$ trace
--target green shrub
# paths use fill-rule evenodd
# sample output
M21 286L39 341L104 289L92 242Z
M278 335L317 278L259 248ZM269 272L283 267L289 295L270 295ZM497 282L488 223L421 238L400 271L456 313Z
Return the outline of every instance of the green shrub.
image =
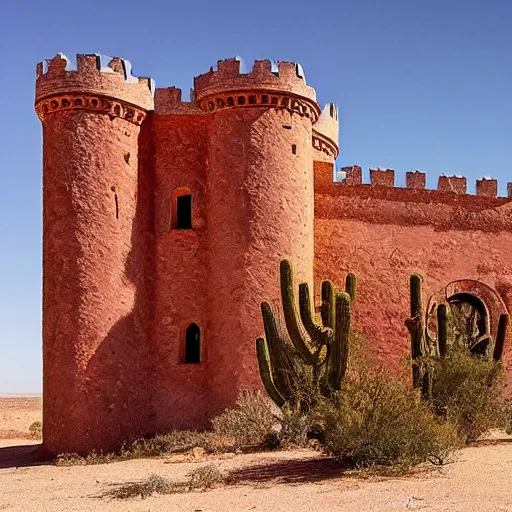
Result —
M463 348L452 348L445 357L435 359L432 363L432 388L431 401L434 412L440 417L453 424L462 440L467 443L475 440L490 428L500 426L501 413L503 409L500 397L504 387L503 371L500 363L481 356L472 355L469 351Z
M264 395L259 391L249 390L245 390L240 393L234 406L226 410L212 420L213 432L217 435L224 438L232 443L235 448L240 448L252 445L259 445L263 444L268 435L275 429L277 420L272 403L268 397Z
M343 388L339 408L324 404L325 431L325 445L331 453L358 467L381 465L385 466L396 465L409 467L427 460L441 464L453 449L459 444L455 430L451 425L440 422L432 413L427 404L422 401L417 391L409 389L399 381L391 378L383 371L373 370L348 377Z

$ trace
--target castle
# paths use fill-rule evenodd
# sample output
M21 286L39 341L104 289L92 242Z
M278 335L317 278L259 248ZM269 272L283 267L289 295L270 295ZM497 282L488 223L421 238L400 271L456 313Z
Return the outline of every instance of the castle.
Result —
M124 439L174 428L206 428L209 418L234 402L240 388L261 387L255 351L255 338L262 333L260 301L279 302L279 261L286 257L293 262L297 279L313 283L318 306L320 279L342 284L348 270L358 275L358 297L354 307L354 323L371 345L378 359L395 369L409 349L405 319L408 315L408 284L411 271L422 272L428 297L439 294L476 304L485 318L483 329L496 332L498 315L512 307L512 199L497 196L497 182L491 178L477 181L476 195L466 194L466 178L440 175L437 190L426 190L424 172L407 172L406 187L394 187L394 170L370 169L371 183L363 185L361 167L344 168L342 182L333 181L334 162L339 153L337 107L331 103L321 109L299 63L256 61L250 73L241 73L239 59L219 60L217 67L195 78L190 102L182 101L179 88L155 88L152 79L133 77L128 60L95 55L78 55L76 68L63 54L37 65L35 108L43 126L43 448L49 453L115 449ZM510 343L506 344L504 366L512 374Z

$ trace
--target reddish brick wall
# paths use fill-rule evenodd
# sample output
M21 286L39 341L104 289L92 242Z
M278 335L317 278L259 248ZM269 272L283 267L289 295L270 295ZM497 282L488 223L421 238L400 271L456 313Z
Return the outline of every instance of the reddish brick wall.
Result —
M420 272L425 278L424 300L455 279L477 279L496 289L510 310L512 303L512 262L508 256L512 248L512 205L508 199L453 194L429 190L390 188L385 190L367 185L354 186L333 184L318 190L315 199L315 274L317 287L321 279L328 278L342 286L347 271L354 271L358 277L358 297L355 306L355 327L360 329L373 349L378 360L396 369L401 359L409 352L408 335L404 323L409 311L409 277L412 272ZM509 338L506 348L505 366L510 376L512 369L512 346Z

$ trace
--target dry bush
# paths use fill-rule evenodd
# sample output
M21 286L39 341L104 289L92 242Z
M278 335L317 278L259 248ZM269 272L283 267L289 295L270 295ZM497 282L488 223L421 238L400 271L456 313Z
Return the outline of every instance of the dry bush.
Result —
M56 457L55 464L59 466L93 465L111 463L120 460L124 460L124 458L118 454L110 453L105 454L101 452L92 451L86 455L81 455L74 453L66 453L60 454Z
M500 426L503 408L500 396L504 388L502 365L484 357L473 355L467 350L463 348L452 348L447 356L432 361L433 379L431 401L434 412L440 417L453 424L462 440L467 443L475 440L481 435L491 428Z
M102 497L110 497L120 499L138 498L145 499L155 494L166 494L172 491L173 485L170 481L156 474L151 474L147 480L138 482L131 482L104 493Z
M189 475L189 480L187 484L187 491L199 490L203 491L211 488L218 484L223 483L224 477L222 473L215 464L210 463L200 468L193 470Z
M460 444L454 428L450 424L440 422L432 413L427 404L422 401L417 391L409 389L399 381L391 378L383 371L373 370L347 377L340 400L340 407L324 404L326 446L332 454L341 457L354 466L363 467L378 465L409 467L428 460L439 464L444 462L451 451Z
M226 410L212 420L213 432L219 436L231 441L232 445L237 449L253 445L262 445L275 428L277 422L275 413L275 409L270 399L259 391L249 390L245 390L240 393L234 406Z
M34 421L29 427L29 431L32 437L40 437L42 433L42 425L40 421Z
M304 412L299 409L284 409L279 416L280 429L278 435L280 446L288 447L292 447L296 446L303 447L307 445L310 434L314 425L314 418L316 418L316 408L315 411Z
M502 407L502 425L505 430L507 434L512 435L512 399L510 398L503 402Z
M105 453L92 451L86 455L80 455L73 453L61 454L57 456L56 464L61 466L82 465L91 465L109 463L117 461L141 458L146 458L185 452L197 447L203 448L207 452L225 451L233 447L225 442L225 440L210 432L182 431L175 430L164 434L159 434L153 437L147 438L139 438L129 444L125 444L118 453Z
M197 491L204 491L224 482L224 476L216 465L212 464L208 464L189 473L187 482L174 482L156 474L150 475L147 480L135 482L130 482L103 493L100 497L109 497L117 499L123 499L138 498L145 499L155 494L167 494Z
M216 436L209 432L205 432L182 430L174 430L164 434L158 434L154 437L138 439L122 448L121 455L127 458L141 458L152 457L177 453L185 452L197 447L203 448L206 452L214 452L223 443Z

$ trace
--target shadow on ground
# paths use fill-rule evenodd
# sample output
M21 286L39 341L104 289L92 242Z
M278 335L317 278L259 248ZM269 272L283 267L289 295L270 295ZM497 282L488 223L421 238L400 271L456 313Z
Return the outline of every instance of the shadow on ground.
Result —
M23 467L36 466L48 464L51 462L50 461L41 457L41 444L27 444L25 445L19 445L3 447L0 448L0 469Z
M343 471L347 469L346 465L336 459L321 457L322 458L278 461L262 465L256 465L232 471L229 475L228 480L228 484L255 483L275 483L290 484L313 483L330 479L339 478Z
M494 446L496 445L512 443L512 438L508 438L486 439L479 439L475 441L474 441L468 446L476 446L474 447L483 446Z

